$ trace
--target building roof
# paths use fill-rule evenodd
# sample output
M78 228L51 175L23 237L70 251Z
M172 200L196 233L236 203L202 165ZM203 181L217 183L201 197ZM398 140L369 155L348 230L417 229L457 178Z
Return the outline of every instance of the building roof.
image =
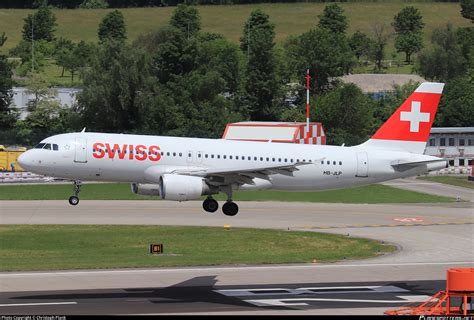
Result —
M470 133L474 133L474 127L437 127L435 128L431 128L431 129L430 133L441 134L453 134Z
M414 74L350 74L339 78L345 83L352 83L356 85L365 93L372 93L392 91L394 90L394 86L396 85L400 86L409 83L410 81L417 82L425 82L426 80L419 76Z

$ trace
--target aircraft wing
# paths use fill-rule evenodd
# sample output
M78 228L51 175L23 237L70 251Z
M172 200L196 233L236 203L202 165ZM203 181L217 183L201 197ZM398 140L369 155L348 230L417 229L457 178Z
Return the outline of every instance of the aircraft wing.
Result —
M299 162L297 163L273 166L264 165L258 166L252 166L237 168L221 168L217 169L211 168L194 169L190 170L186 169L177 169L170 173L185 175L197 176L206 178L208 183L216 185L224 185L236 183L239 184L254 184L253 179L258 178L266 180L270 180L269 176L275 174L280 174L289 176L293 176L293 172L298 171L298 167L305 165L311 164L314 162Z

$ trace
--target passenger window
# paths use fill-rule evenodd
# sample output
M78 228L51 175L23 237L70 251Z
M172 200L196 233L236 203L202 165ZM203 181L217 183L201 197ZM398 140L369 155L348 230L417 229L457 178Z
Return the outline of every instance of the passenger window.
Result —
M220 155L217 155L217 158L220 159Z
M226 159L226 155L223 155L223 159Z
M266 161L269 161L269 157L268 158L267 156Z
M252 157L248 156L248 160L251 160L251 158Z
M263 161L263 157L260 157L260 161Z
M278 162L281 162L281 158L280 159L279 157Z
M176 155L176 153L174 151L173 154L174 158Z
M333 161L333 165L336 165L336 161Z
M179 156L180 157L182 157L182 153L180 151Z
M205 158L208 158L208 154L205 154Z
M324 161L321 161L321 164L324 164Z
M287 162L287 159L285 157L284 162Z
M211 158L214 159L214 155L212 153Z
M330 161L327 161L327 165L331 164L330 163Z
M229 159L232 159L232 156L230 154Z
M342 165L342 161L339 161L339 165Z
M275 162L275 158L272 158L272 161Z
M167 156L170 156L170 152L167 152Z

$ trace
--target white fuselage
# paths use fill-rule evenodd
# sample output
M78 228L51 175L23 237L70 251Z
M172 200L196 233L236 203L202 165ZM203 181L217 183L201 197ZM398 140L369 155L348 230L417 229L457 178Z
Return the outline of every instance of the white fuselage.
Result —
M286 174L271 174L269 180L256 178L253 184L244 184L237 187L243 189L272 189L296 191L332 189L363 185L398 178L416 175L444 167L444 162L429 163L400 170L392 165L394 160L415 161L431 161L438 158L402 151L393 151L361 145L352 147L237 141L226 140L119 134L89 133L72 133L53 136L42 141L42 143L56 144L58 150L34 149L28 151L22 156L21 165L29 171L50 176L87 181L111 181L137 183L158 183L160 175L182 169L197 170L207 168L227 170L245 168L252 166L274 166L306 162L290 175ZM121 151L112 153L108 152L106 144L112 149L117 145ZM138 144L145 147L137 151Z

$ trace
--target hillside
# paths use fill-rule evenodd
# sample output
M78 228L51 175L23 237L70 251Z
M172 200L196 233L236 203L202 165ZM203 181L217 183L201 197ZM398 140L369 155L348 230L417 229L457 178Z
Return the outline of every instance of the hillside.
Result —
M294 4L267 4L216 6L198 6L202 19L202 29L222 34L232 41L238 42L242 31L242 26L252 10L260 8L270 15L271 20L276 26L276 41L281 42L290 35L297 35L303 33L316 24L325 4L319 3L298 3ZM456 26L470 26L470 22L460 16L460 3L403 3L369 2L367 3L341 3L349 20L349 33L359 30L370 34L372 25L376 23L385 23L389 28L394 16L401 8L407 5L414 5L420 9L426 24L424 32L425 44L429 45L429 40L434 28L443 26L449 22ZM73 9L54 9L58 24L57 35L71 39L76 42L80 40L97 41L97 29L102 18L110 9L89 10ZM134 40L139 34L146 33L168 23L173 7L163 8L135 8L121 9L125 17L127 25L127 33L129 41ZM23 20L33 10L13 9L0 9L0 32L5 31L9 39L4 46L3 51L7 50L15 46L21 39ZM387 53L393 50L392 38Z

